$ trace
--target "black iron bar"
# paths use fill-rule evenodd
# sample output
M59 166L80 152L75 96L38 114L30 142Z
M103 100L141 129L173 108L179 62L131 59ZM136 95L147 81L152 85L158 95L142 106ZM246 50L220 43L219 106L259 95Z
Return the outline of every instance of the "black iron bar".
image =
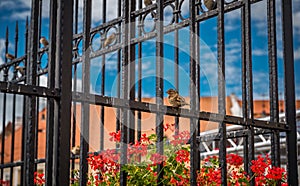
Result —
M2 126L1 143L1 164L5 164L4 159L5 151L4 153L5 147L5 142L6 124L6 100L7 96L5 92L3 95L3 102L2 119ZM9 34L8 27L6 27L6 31L5 46L5 52L7 55L8 51L8 45L9 43L8 38ZM9 68L7 69L5 69L3 74L4 78L4 81L7 81L8 79L8 72ZM2 168L1 171L0 179L3 180L4 171ZM7 59L5 56L5 63L7 63Z
M118 50L117 53L117 80L116 84L117 98L120 98L121 94L120 96L121 90L120 91L121 76L121 54L122 56L121 50ZM116 108L116 132L118 132L121 128L120 120L121 116L121 113L119 108ZM122 7L121 0L118 0L118 17L121 17L122 9ZM121 21L118 25L119 29L118 41L121 42L121 33L120 35ZM119 148L119 146L120 145L116 144L116 148Z
M176 29L174 32L174 86L177 91L179 91L179 47L179 31ZM175 133L178 134L179 130L179 118L177 115L175 118ZM179 12L174 15L175 17L175 24L178 24L179 18ZM176 10L177 12L179 9L179 0L175 0L175 4Z
M10 163L0 164L0 168L3 169L13 167L17 167L22 166L24 162L22 161L17 161ZM36 164L41 163L45 163L46 161L46 159L35 159L35 161L34 161Z
M239 130L231 131L226 132L226 139L240 138L243 137L250 135L252 135L251 134L248 129L243 129ZM203 142L217 141L220 140L220 135L219 133L216 133L212 134L200 136L197 137L198 143ZM271 130L267 129L256 128L255 127L254 132L255 137L256 135L267 134L271 134L272 132Z
M8 62L4 63L0 65L0 70L4 69L8 67L11 67L13 65L20 63L20 62L25 60L27 58L26 53L25 55L20 57L16 57L16 58Z
M163 102L164 90L164 62L164 40L163 23L164 17L163 4L163 0L156 0L157 7L156 34L157 32L156 39L156 104L157 108L158 108L164 104ZM164 135L163 126L164 118L163 114L157 112L156 117L156 136L157 134L156 150L158 154L163 155L164 153L163 137ZM157 185L162 186L163 185L162 180L163 182L163 162L157 164Z
M38 135L39 125L39 110L40 100L37 96L36 101L36 113L35 124L36 122L35 129L35 156L36 160L38 158L39 144L38 138L39 134ZM39 16L38 21L39 19L38 28L38 48L41 48L42 44L39 41L40 37L41 39L42 20L42 10L43 12L42 5L43 4L42 0L39 0ZM37 61L37 71L41 69L41 60L43 53L39 54L38 52ZM40 84L40 76L37 75L36 78L36 85L39 86ZM35 171L37 171L37 164L35 164Z
M129 28L130 16L129 12L130 8L130 0L122 0L122 6L123 4L122 13L122 36L121 34L122 40L122 57L121 61L122 69L122 98L125 100L129 100L128 77L129 69L128 71L129 57L129 38L128 40L129 32ZM121 111L121 147L120 145L121 150L120 165L121 165L120 172L120 185L122 186L126 186L127 180L127 173L123 168L127 163L127 154L128 132L128 114L130 111L126 108L122 108Z
M295 103L295 88L294 65L293 33L292 6L292 0L281 1L282 9L282 29L283 51L284 73L284 79L285 87L284 85L285 95L285 104L286 122L290 129L290 131L286 133L287 139L287 157L288 161L287 165L288 183L290 185L298 185L298 174L297 151L297 135Z
M241 40L242 38L241 45L241 49L242 49L241 53L242 61L241 59L242 65L242 89L242 115L245 120L247 119L247 115L248 111L247 104L248 103L247 98L247 88L246 90L247 85L246 78L247 78L246 69L246 46L245 48L246 43L245 38L246 40L246 33L245 14L245 7L244 5L241 9ZM248 147L248 136L246 136L242 139L244 140L243 146L244 145L243 149L244 159L244 170L249 170L249 166L248 155L249 152ZM246 125L243 129L247 129Z
M191 21L189 30L190 40L190 103L191 111L196 113L196 110L200 110L197 107L196 103L198 99L199 95L198 97L196 90L198 86L196 84L197 75L196 68L197 64L196 59L196 42L195 42L197 37L196 32L196 27L195 22L196 12L195 1L193 0L189 0L190 19ZM199 159L199 145L196 138L199 135L198 120L194 118L190 118L190 150L191 148L190 157L190 184L193 185L197 185L197 172L198 172L200 168Z
M193 23L195 24L195 60L195 110L196 112L200 112L200 23L198 22ZM199 144L196 144L199 146L196 146L197 150L195 156L195 162L196 170L200 170L200 153ZM200 124L200 120L201 119L197 118L196 123L196 136L199 136L201 132ZM195 14L196 17L199 13L199 6L196 6L195 9L196 13Z
M100 106L100 150L103 150L104 148L104 124L105 108L104 106ZM101 72L101 95L105 95L105 73L106 57L104 53L102 57ZM106 22L106 0L103 0L102 15L102 21L104 25ZM110 30L106 30L106 38L108 38L109 37L108 32Z
M77 102L75 101L73 101L73 105L72 110L73 108L72 117L72 123L71 146L72 148L76 146L76 129L77 121L76 123L77 115ZM77 34L78 32L78 14L79 0L75 0L74 3L74 20L74 34ZM77 64L74 64L73 67L74 68L73 75L73 81L72 79L73 85L73 91L76 92L77 92ZM71 170L75 170L75 159L72 159L71 162ZM74 172L72 171L71 174L71 178L73 179L74 177ZM73 58L77 58L78 57L76 53L72 54L74 55ZM72 183L74 183L74 180L72 180L71 184ZM73 49L75 44L75 42L73 45Z
M41 87L27 84L28 85L22 84L14 84L7 82L0 82L0 92L9 93L11 93L23 95L34 95L40 97L46 97L55 98L59 98L60 94L60 93L59 89L50 89L45 87Z
M136 69L135 71L136 66L135 51L135 44L130 43L129 48L128 63L128 69L129 73L128 74L129 82L128 86L129 94L129 99L131 100L135 100L135 77ZM128 133L128 142L133 144L135 141L135 111L131 110L128 114L128 124L129 128ZM130 17L128 25L129 27L129 31L128 40L132 39L130 38L135 38L136 31L136 25L135 21L136 21L134 17ZM129 6L129 13L130 13L136 10L136 0L131 0Z
M137 100L138 102L142 102L142 51L143 51L142 47L142 43L140 41L138 44L138 68L138 87ZM142 116L141 111L138 111L137 114L137 139L139 142L141 137L141 133L142 127L141 129L142 121L141 123ZM142 26L143 28L142 21L142 16L141 14L138 18L138 37L141 37L142 35ZM142 5L143 1L141 0L138 1L139 6L138 9L142 9Z
M226 107L225 76L225 47L224 26L224 0L219 0L218 2L217 0L218 13L217 26L218 34L217 32L218 38L218 43L217 45L218 49L217 54L218 52L218 107L218 113L221 115L226 115ZM226 123L224 122L220 122L219 125L220 140L219 144L219 158L221 171L221 175L222 185L227 185L227 173L226 152Z
M251 34L251 4L250 0L246 0L245 2L244 17L245 31L244 29L245 35L245 53L246 83L246 88L247 92L246 96L247 102L247 118L248 118L250 122L248 128L251 134L248 137L248 172L250 176L254 176L250 168L250 164L251 162L254 158L255 151L254 146L254 142L253 127L250 123L253 124L253 88L252 67L252 55ZM251 185L254 185L254 181L252 179L251 181Z
M83 56L82 77L82 83L83 81L82 87L83 93L87 95L90 91L90 56L89 58L90 52L90 39L91 17L91 5L92 7L91 1L87 0L84 0L84 6L83 15L84 15L83 22L83 33L84 31L83 38L83 53L82 58ZM89 150L89 134L90 110L90 106L88 102L83 102L82 105L81 112L80 143L80 185L86 185L87 183L87 179L86 175L88 171L88 167L86 157L87 157L87 153Z
M53 99L48 97L47 102L47 113L46 134L46 163L45 168L46 172L45 173L46 185L52 185L53 183L52 177L53 167L53 157L52 159L53 151L53 140L54 130L53 126L54 120L54 101ZM50 23L49 27L50 27L49 39L50 43L49 50L48 73L48 77L47 81L49 89L54 89L55 87L55 72L56 46L56 32L57 28L56 24L57 14L57 3L55 0L51 0L49 4L50 6Z
M61 153L70 149L71 116L71 104L72 80L72 68L71 64L72 58L72 45L73 23L73 0L64 0L62 1L57 1L57 25L64 25L57 28L56 39L55 78L55 88L60 88L61 95L59 99L54 101L54 127L53 144L54 148L53 155L53 174L52 172L53 185L69 185L70 169L70 158L69 154Z
M269 72L270 86L269 84L270 100L270 121L277 122L279 121L279 111L278 94L278 90L277 57L277 50L276 27L276 4L275 0L268 0L267 4L268 10L267 8L268 32L268 44ZM272 164L275 166L280 166L280 140L279 133L278 131L274 131L271 135L271 152Z
M21 161L24 162L25 157L25 130L26 132L25 128L26 108L26 98L27 97L23 96L23 101L22 118L22 140L21 145L22 143L21 150ZM29 37L28 39L29 26L28 17L26 18L25 35L25 42L24 46L25 50L25 54L26 58L25 57L25 62L24 66L26 67L27 65L27 61L28 47L28 43ZM24 163L23 163L21 167L21 173L23 176L24 168ZM20 183L24 183L24 178L22 175L21 178ZM24 81L25 85L26 83L26 78ZM25 74L27 71L28 70L25 70Z
M25 167L23 175L25 179L23 185L34 185L34 177L35 165L34 161L35 153L35 138L36 116L37 118L36 111L36 95L30 95L26 97L26 109L27 109L26 113L25 122L25 153L24 158L25 156L24 165ZM37 54L38 48L38 28L39 24L38 20L39 14L39 0L33 0L32 2L31 17L29 47L30 52L28 55L26 70L27 71L26 82L30 85L36 86L37 58L38 52Z

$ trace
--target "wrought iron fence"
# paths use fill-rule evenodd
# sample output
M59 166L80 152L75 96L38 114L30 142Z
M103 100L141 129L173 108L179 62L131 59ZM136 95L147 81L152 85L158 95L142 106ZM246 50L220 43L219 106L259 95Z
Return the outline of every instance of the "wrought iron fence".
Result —
M210 140L218 142L220 160L226 159L226 141L230 138L237 138L245 140L243 148L244 166L251 176L250 163L255 157L255 135L267 134L271 135L271 150L272 164L277 166L281 165L279 132L286 132L286 141L288 181L290 185L298 185L295 97L292 22L291 8L292 0L282 1L282 13L284 76L286 122L279 121L277 47L275 0L267 0L268 53L270 101L270 121L262 121L253 117L253 89L251 31L251 6L261 0L219 0L214 7L208 10L201 1L185 0L158 0L145 7L142 0L116 0L117 17L111 20L107 19L107 0L102 0L102 11L101 24L94 23L92 19L92 0L83 0L83 10L79 9L80 0L64 0L60 1L50 0L49 9L49 41L39 41L42 36L42 0L32 0L32 5L30 21L26 21L24 56L18 56L19 35L18 24L16 24L14 50L11 55L6 55L5 63L0 65L1 78L0 87L3 96L1 102L3 109L1 143L1 180L4 179L4 171L9 170L9 179L12 186L15 168L20 168L22 185L34 185L34 173L41 164L45 171L46 185L68 185L70 181L70 169L74 169L79 160L80 185L86 185L88 168L87 159L90 149L89 145L91 138L90 120L92 106L99 107L99 151L105 149L105 115L108 107L116 109L115 130L122 130L120 150L121 154L121 167L127 163L127 144L140 139L143 123L143 113L151 113L155 115L155 132L157 136L157 153L164 154L163 140L164 136L163 124L165 115L174 117L176 129L180 127L180 118L187 118L190 122L190 135L191 158L190 185L196 185L196 174L200 167L200 142ZM225 37L224 14L236 10L240 10L241 29L242 117L227 115L226 110ZM216 17L217 35L217 67L218 106L217 113L203 111L200 106L200 72L201 65L200 54L201 23ZM173 33L174 88L179 90L180 71L179 67L180 43L180 31L187 27L189 38L189 88L190 108L175 108L164 103L165 62L165 35ZM142 102L143 81L142 65L145 61L143 52L147 49L142 45L149 40L155 40L155 89L155 103ZM114 68L116 72L115 86L115 95L110 96L106 94L107 56L116 53ZM91 92L91 63L94 58L101 62L99 79L101 87L99 92ZM200 121L210 121L218 123L218 133L208 139L200 137ZM42 100L46 100L46 110L44 130L40 128L42 124L39 119ZM6 109L8 104L12 105L12 124L10 130L6 125L6 114L11 111ZM39 157L41 143L40 132L45 132L45 157ZM226 161L221 161L222 184L227 185ZM80 144L80 154L74 157L67 149ZM226 130L227 123L244 127L233 133ZM157 166L158 184L163 178L163 163ZM16 112L16 107L22 107L22 124L17 126L16 118L21 114ZM121 169L120 184L126 186L127 172ZM171 9L171 19L166 23L165 8ZM19 146L15 146L16 142L17 128L21 128ZM8 29L6 33L5 52L9 54ZM184 3L188 3L188 16L182 14ZM10 149L7 145L6 132L11 133ZM20 160L16 160L16 151L19 147ZM153 27L149 30L148 23L153 22ZM46 79L46 84L41 84L42 78ZM11 154L6 161L5 154ZM12 96L12 101L8 101L8 96ZM83 20L79 20L81 12ZM76 139L80 137L80 143Z

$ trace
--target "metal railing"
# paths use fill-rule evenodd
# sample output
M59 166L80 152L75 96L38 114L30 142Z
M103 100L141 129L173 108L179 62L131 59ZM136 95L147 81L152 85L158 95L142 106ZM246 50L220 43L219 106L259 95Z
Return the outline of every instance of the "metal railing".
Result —
M34 185L34 173L39 165L43 165L46 175L46 185L69 185L70 169L75 169L76 159L65 150L80 145L79 168L81 177L79 185L86 185L87 181L86 175L88 171L87 157L89 152L91 104L100 106L99 119L100 129L99 151L105 149L105 121L106 108L116 108L115 130L121 130L121 166L126 164L127 144L140 139L143 124L142 113L151 113L155 115L155 132L157 136L157 152L163 155L164 116L174 116L175 126L179 129L180 118L188 118L190 122L191 169L190 174L190 185L196 185L196 174L200 167L201 145L205 140L200 134L200 121L218 122L218 152L220 159L226 159L226 143L232 136L227 131L227 124L241 126L238 137L243 140L243 153L245 169L251 176L250 163L255 157L255 135L262 135L260 131L267 131L271 136L271 155L273 165L280 165L280 132L286 132L286 141L288 181L290 185L298 185L297 158L297 136L296 123L292 21L292 0L282 0L282 13L284 77L286 122L279 122L278 97L277 46L275 0L267 0L269 85L270 93L270 121L257 120L253 116L253 94L251 16L252 5L262 0L217 0L215 9L207 10L202 1L182 0L153 1L151 5L144 7L142 0L118 0L116 6L117 18L107 20L107 0L101 0L102 11L101 24L95 24L92 19L92 3L97 1L84 0L80 10L80 0L50 0L49 9L49 27L48 44L39 43L43 23L42 12L42 0L32 0L30 21L26 21L24 56L18 56L19 35L18 22L16 25L13 57L6 56L5 63L0 65L0 72L3 76L0 82L0 89L2 97L1 104L3 108L2 119L0 180L4 178L5 169L9 169L10 184L13 184L13 169L21 168L21 185ZM242 117L227 115L226 110L225 37L224 14L235 10L240 10L241 29ZM201 23L216 17L217 35L217 65L218 109L217 113L203 111L200 107L200 71L201 67L200 54ZM190 108L175 108L164 104L165 80L165 35L173 33L174 88L179 90L180 71L179 67L180 57L180 31L183 27L189 31L189 88ZM143 92L143 66L145 54L143 52L149 50L142 44L155 39L155 92L155 103L142 102ZM46 100L47 109L45 130L46 134L45 157L39 158L40 147L39 132L39 114L43 99ZM107 56L116 53L114 68L116 72L116 85L115 96L107 96ZM93 59L100 59L99 92L91 92L91 64ZM16 117L21 115L23 119L21 127L21 159L15 160ZM12 105L11 148L6 148L6 125L7 105ZM226 161L221 161L222 184L226 186ZM165 23L165 8L172 8L172 17L170 23ZM157 168L158 173L157 182L163 179L163 164L159 164ZM126 171L121 169L120 184L126 185ZM9 53L8 28L6 32L5 53ZM188 3L188 16L184 15L183 4ZM149 18L154 26L149 31L147 29ZM98 36L100 38L96 49L92 48ZM6 153L11 155L7 162L4 157ZM21 113L16 113L17 107L22 107ZM41 83L42 78L46 79L46 84ZM21 102L17 101L17 97L23 98ZM7 98L12 95L12 102ZM80 137L80 144L76 141ZM82 26L82 32L78 31ZM76 116L80 113L80 119ZM42 57L47 55L48 59ZM78 127L80 132L78 137Z

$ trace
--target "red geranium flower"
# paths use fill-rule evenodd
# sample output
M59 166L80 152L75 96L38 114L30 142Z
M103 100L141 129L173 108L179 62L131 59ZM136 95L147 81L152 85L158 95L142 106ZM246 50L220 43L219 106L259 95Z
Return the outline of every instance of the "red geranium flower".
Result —
M184 149L181 149L177 151L176 154L177 155L175 159L176 159L176 161L180 163L183 162L188 162L189 160L189 155L190 155L189 151L188 151Z

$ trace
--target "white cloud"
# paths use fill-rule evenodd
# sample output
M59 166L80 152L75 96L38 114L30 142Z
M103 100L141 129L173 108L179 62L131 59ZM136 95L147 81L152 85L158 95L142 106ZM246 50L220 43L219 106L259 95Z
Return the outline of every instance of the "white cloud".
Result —
M10 19L17 20L22 20L23 18L23 20L27 18L28 17L30 17L30 11L22 11L24 12L19 12L11 15L10 18Z
M0 3L0 9L4 9L9 10L14 8L14 1L8 0L2 0Z
M252 49L252 54L255 56L264 56L268 55L267 51L266 50L258 49L254 49L253 51Z
M231 65L233 65L233 63L235 63L239 61L240 61L241 57L241 44L237 39L233 39L231 40L227 43L225 45L225 61Z
M225 14L225 26L224 24L225 30L226 32L231 31L233 31L239 29L239 24L237 24L237 20L239 20L241 16L241 12L238 8L237 10L232 11ZM217 29L216 26L215 29Z

